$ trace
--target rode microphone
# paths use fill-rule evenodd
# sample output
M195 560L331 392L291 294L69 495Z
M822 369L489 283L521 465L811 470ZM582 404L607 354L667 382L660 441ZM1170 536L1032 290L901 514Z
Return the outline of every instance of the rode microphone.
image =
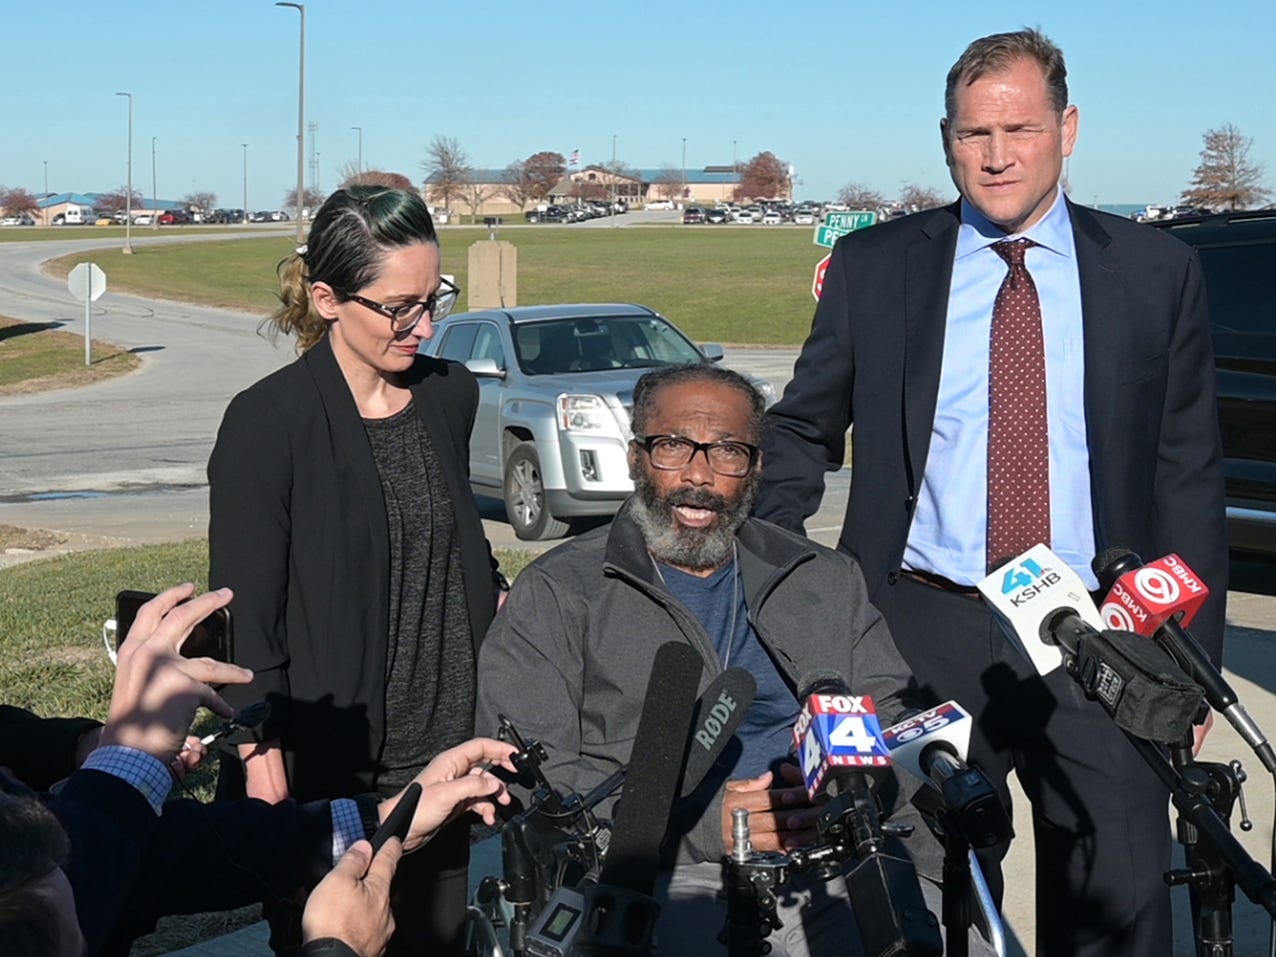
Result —
M1006 810L992 785L982 771L965 763L972 731L972 718L956 701L948 701L884 730L883 735L893 761L934 786L944 799L946 824L955 826L968 846L980 848L992 846L1009 840L1014 835Z
M839 673L833 672L815 672L803 677L799 687L803 707L794 729L794 738L809 798L814 801L823 796L835 797L842 792L842 781L849 773L863 777L866 770L891 767L891 759L884 740L872 697L852 695Z
M1108 589L1108 597L1101 610L1105 623L1112 627L1121 627L1155 640L1202 688L1209 706L1222 714L1253 750L1270 773L1276 775L1276 753L1265 735L1240 702L1236 693L1186 627L1209 596L1209 589L1177 555L1172 554L1145 565L1136 553L1128 549L1113 546L1096 557L1091 565L1102 586Z
M1040 638L1042 625L1048 614L1062 607L1072 608L1080 618L1096 629L1103 628L1103 623L1084 583L1074 571L1045 545L1039 544L999 568L976 585L1010 640L1031 660L1039 675L1045 675L1057 668L1063 660L1059 649L1043 643Z
M725 670L713 680L695 705L679 797L686 798L699 787L721 756L744 720L756 694L756 682L751 673L739 667L733 667Z

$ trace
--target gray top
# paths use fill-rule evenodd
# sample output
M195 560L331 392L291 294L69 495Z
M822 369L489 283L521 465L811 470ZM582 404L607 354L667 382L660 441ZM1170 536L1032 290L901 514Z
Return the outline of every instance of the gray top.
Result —
M452 505L438 459L427 432L411 404L388 418L363 420L384 491L390 545L389 628L385 686L386 732L377 781L378 789L404 787L433 756L472 736L475 666L460 554Z

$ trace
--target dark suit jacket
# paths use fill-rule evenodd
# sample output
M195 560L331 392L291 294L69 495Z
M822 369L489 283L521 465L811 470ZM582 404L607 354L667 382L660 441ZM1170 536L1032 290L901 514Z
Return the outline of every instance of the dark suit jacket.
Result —
M223 694L235 708L265 697L276 708L264 736L282 736L292 793L303 801L369 790L385 734L384 691L388 639L389 537L381 480L354 400L326 338L298 359L236 396L226 411L208 467L210 487L210 585L232 587L236 661L257 672L253 684L226 688ZM479 392L473 376L461 365L419 356L406 378L442 464L458 527L472 636L476 649L495 611L495 569L468 482L469 440Z
M764 449L764 483L756 514L799 531L823 495L823 473L843 465L845 430L854 422L851 495L838 545L858 559L874 599L899 569L926 460L937 398L949 293L960 211L955 204L847 235L835 247L811 331L782 400L770 410ZM1213 591L1193 629L1216 662L1220 659L1227 572L1223 477L1207 307L1200 264L1188 246L1151 228L1069 203L1079 270L1085 343L1085 402L1096 546L1129 546L1147 560L1177 551Z

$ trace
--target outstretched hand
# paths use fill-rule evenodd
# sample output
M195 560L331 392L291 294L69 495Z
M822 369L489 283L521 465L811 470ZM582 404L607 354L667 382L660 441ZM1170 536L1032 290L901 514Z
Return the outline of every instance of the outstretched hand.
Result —
M391 837L374 857L369 841L361 840L351 846L332 870L315 888L308 898L302 917L303 942L335 937L344 942L361 957L380 957L385 951L395 926L390 907L390 885L404 850L398 839Z

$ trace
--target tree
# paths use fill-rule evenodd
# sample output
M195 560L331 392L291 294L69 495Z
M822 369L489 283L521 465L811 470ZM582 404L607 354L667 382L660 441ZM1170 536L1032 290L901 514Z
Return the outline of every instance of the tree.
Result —
M409 177L398 173L372 169L358 170L355 164L351 164L348 169L344 167L338 172L344 176L339 187L343 189L352 186L375 186L412 192L416 189Z
M752 199L786 198L790 195L791 185L787 164L782 161L769 151L762 151L741 167L740 182L735 188L734 195L735 200Z
M215 208L217 204L217 198L215 193L207 191L195 191L187 194L180 199L183 205L189 209L196 209L207 212Z
M566 173L566 161L560 152L542 151L533 154L524 161L526 176L530 186L529 199L538 200L544 199Z
M454 199L464 194L471 170L466 152L455 138L436 135L430 143L422 167L426 173L426 199L445 208L451 208Z
M680 169L669 164L665 164L660 169L653 183L657 192L663 199L672 200L681 198L684 184L684 172Z
M1263 164L1251 160L1252 138L1246 138L1234 124L1227 123L1220 127L1208 130L1203 135L1204 145L1190 185L1182 194L1183 202L1189 205L1218 210L1233 210L1257 207L1270 196L1272 192L1263 184Z
M899 203L911 212L915 212L939 207L947 204L948 200L937 190L914 183L906 183L901 190Z
M325 195L322 191L311 187L305 187L302 194L303 207L313 213L324 201ZM283 210L295 210L296 204L296 188L294 187L285 192L282 206Z
M129 194L126 186L122 186L109 193L98 195L94 205L96 211L111 213L124 211L128 208L137 209L143 208L143 201L140 191L134 190L132 194L131 205L128 201Z
M488 182L484 182L469 172L462 187L462 194L470 209L471 221L480 214L481 207L498 192L498 185Z
M852 181L848 183L840 189L837 195L838 202L846 204L851 210L863 210L872 211L881 209L887 205L885 198L882 194L860 183Z
M39 207L37 198L24 188L17 187L9 189L0 186L0 207L6 216L17 217L33 214L38 211Z
M502 180L498 188L499 193L522 210L526 208L528 202L532 200L535 186L529 173L526 160L516 160L508 164L502 173Z

